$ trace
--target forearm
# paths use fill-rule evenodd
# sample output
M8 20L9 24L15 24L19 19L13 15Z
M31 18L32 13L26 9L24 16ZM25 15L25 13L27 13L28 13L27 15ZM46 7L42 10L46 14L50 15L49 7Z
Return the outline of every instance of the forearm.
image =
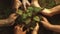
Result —
M45 28L46 28L53 31L58 32L60 32L60 25L56 25L48 24L43 24Z
M7 19L1 19L0 22L0 27L3 26L9 26L13 25L15 21L18 16L17 17L16 13L11 14Z
M56 14L60 14L60 5L56 6L50 9L52 12L52 13Z
M57 6L56 6L50 9L45 9L41 11L41 13L47 16L54 16L52 15L60 14L60 5L59 5Z
M40 12L43 13L41 14L48 16L53 16L53 13L51 12L54 12L49 9L46 9L46 8Z
M42 23L45 28L51 30L51 31L60 32L60 25L53 25L49 23L44 23L46 22Z
M6 19L4 20L0 20L0 27L5 26L10 26L14 24L14 22L10 20L10 21Z
M7 22L5 18L4 20L0 20L0 27L6 25L8 21Z
M49 29L56 32L60 32L60 25L52 25L52 27L51 25Z
M50 23L45 17L41 17L43 18L43 21L41 21L42 25L47 29L57 32L60 32L60 25L56 25L50 24Z

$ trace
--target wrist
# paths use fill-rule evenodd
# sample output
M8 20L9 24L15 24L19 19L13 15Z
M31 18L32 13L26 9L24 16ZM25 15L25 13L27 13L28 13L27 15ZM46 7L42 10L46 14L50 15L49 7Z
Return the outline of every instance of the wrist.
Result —
M49 14L52 12L48 9L44 8L45 9L41 11L48 14Z
M52 25L50 24L49 24L45 26L46 28L50 29Z

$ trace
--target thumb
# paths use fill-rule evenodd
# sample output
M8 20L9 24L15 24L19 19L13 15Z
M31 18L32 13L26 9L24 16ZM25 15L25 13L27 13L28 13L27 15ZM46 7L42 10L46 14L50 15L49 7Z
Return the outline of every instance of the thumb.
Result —
M41 23L45 23L45 21L41 21Z
M37 31L39 28L39 24L37 22L36 25L34 29L35 30Z

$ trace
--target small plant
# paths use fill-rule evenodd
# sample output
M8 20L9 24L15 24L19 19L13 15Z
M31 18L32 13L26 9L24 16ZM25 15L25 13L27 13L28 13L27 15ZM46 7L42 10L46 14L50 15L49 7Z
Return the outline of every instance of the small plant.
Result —
M21 10L18 11L18 13L20 16L20 23L25 23L25 28L33 29L36 25L36 23L40 23L41 19L42 19L41 15L37 14L41 11L42 8L34 7L30 6L32 7L28 7L26 11L24 12Z

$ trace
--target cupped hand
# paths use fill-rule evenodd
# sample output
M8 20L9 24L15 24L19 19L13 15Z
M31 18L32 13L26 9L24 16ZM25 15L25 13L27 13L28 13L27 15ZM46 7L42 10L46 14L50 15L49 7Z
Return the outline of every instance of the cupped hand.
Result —
M43 13L41 14L48 16L53 16L53 12L49 9L46 9L46 8L40 12Z

